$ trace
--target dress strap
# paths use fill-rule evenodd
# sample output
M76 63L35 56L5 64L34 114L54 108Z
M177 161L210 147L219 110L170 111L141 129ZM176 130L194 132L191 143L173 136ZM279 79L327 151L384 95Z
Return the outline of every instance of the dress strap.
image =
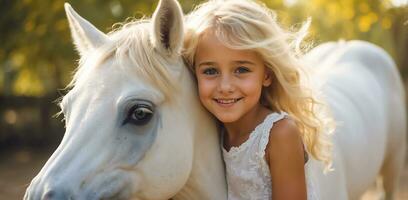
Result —
M262 128L262 130L259 148L259 152L258 154L263 158L265 154L265 150L267 145L269 141L270 130L272 129L274 123L284 118L289 116L288 113L282 111L281 113L273 113L267 116L269 118L267 119L266 119L264 124ZM304 160L305 164L308 162L309 158L309 156L303 141L302 142L303 149L304 155Z
M284 118L289 115L285 112L281 111L280 113L273 113L267 116L267 118L261 129L261 136L259 146L259 155L263 158L265 154L265 150L269 140L269 136L271 128L272 128L274 123Z

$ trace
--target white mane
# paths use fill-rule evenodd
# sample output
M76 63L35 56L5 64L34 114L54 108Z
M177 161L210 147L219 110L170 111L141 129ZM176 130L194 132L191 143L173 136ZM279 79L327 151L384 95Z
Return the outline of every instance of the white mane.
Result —
M111 60L116 66L120 66L118 70L123 70L129 73L135 73L140 77L145 79L153 84L165 94L166 98L170 99L170 93L173 93L177 87L175 87L176 82L169 73L168 65L174 64L152 46L150 30L151 24L151 19L141 19L126 23L108 34L109 41L105 44L89 54L81 57L78 68L76 70L72 80L67 87L72 89L82 79L87 79L82 77L87 75L86 71L88 71L94 67L103 66L102 63Z

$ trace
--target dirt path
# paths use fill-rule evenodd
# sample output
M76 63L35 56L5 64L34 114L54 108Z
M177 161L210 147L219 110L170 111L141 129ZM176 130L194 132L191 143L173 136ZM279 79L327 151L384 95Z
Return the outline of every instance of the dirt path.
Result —
M30 181L38 172L41 168L52 152L50 151L37 151L19 150L15 150L17 151L4 152L0 154L0 200L21 200L23 197L26 188L30 182ZM408 161L405 166L404 172L401 178L398 190L397 199L395 200L408 200ZM362 200L375 200L379 199L379 192L375 190L370 190L363 196Z
M48 151L37 151L19 150L17 151L4 152L0 154L0 200L20 200L23 198L26 187L28 186L32 178L38 173L41 168L45 163L51 153Z

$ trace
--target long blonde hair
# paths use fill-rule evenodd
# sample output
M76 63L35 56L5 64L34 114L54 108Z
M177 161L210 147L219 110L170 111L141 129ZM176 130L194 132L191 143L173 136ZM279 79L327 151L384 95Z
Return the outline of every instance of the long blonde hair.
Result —
M196 48L201 35L208 29L212 29L219 40L226 46L232 49L250 49L262 56L266 67L272 71L272 82L271 86L264 88L260 100L263 105L274 111L285 111L294 119L301 132L301 136L308 152L316 159L325 163L326 170L330 170L332 159L331 151L332 147L329 136L334 132L335 124L329 109L320 93L320 89L312 81L313 72L312 68L305 66L301 59L302 54L300 49L300 45L306 35L310 23L310 19L296 32L284 30L277 22L276 14L261 3L249 0L211 0L196 7L186 18L186 31L183 54L185 61L190 69L194 72L194 60Z

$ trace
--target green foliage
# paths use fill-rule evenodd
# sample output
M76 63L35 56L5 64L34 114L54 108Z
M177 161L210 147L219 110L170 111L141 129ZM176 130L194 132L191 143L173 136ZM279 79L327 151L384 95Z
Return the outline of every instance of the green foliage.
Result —
M78 56L74 50L68 26L63 7L64 0L43 0L39 1L29 0L14 1L10 0L2 0L0 6L0 95L15 95L38 96L54 93L58 89L62 89L70 80L75 67ZM394 8L389 6L389 1L373 0L299 0L293 5L287 6L284 0L264 0L265 4L277 11L280 20L287 26L298 25L311 16L313 20L311 30L311 37L316 44L330 40L347 39L361 39L370 41L383 47L393 55L403 72L407 74L408 61L405 55L408 55L408 25L403 25L407 20L408 7ZM144 16L150 16L157 4L158 0L71 0L71 4L82 16L90 21L103 32L111 32L113 23L126 21L128 17L140 18ZM203 0L179 0L186 13Z
M394 41L393 34L393 28L398 27L403 27L403 24L395 20L402 15L391 12L397 8L391 8L388 1L378 0L348 0L336 1L314 0L302 0L297 6L290 9L294 10L287 13L300 13L291 19L298 20L299 16L303 17L310 16L314 19L311 30L313 38L317 38L318 42L342 39L348 40L355 39L360 39L369 41L381 46L386 49L389 53L395 57L397 57L397 53L395 51L398 45L407 44L407 40L401 43L401 41ZM405 8L400 8L396 10L408 10ZM407 29L405 29L405 33L408 34Z

